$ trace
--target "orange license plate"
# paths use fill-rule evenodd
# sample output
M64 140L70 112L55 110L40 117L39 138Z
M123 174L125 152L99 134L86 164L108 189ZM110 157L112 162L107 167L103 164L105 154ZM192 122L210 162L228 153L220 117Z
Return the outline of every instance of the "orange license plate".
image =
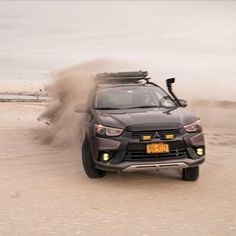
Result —
M169 145L165 143L151 143L153 144L149 144L146 146L146 150L147 154L160 153L168 153L169 151Z

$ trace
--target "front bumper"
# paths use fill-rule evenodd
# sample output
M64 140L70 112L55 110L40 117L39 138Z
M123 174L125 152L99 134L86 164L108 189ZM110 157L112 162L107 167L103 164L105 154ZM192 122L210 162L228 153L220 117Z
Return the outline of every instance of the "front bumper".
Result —
M204 138L203 133L193 134L186 133L182 133L177 137L173 140L166 140L154 139L150 141L141 141L137 139L132 138L127 134L114 138L106 138L98 137L94 136L91 140L91 147L96 168L107 171L119 171L126 172L142 170L149 170L153 169L158 170L164 168L185 168L197 166L204 162L204 155L200 156L196 154L196 148L201 147L205 149ZM168 143L171 148L171 152L165 155L147 155L145 151L146 145L150 143L157 143L161 142ZM109 161L105 162L101 160L101 154L105 152L110 153L112 157Z
M119 164L104 163L96 161L95 164L97 168L106 171L113 171L118 172L116 171L129 172L135 171L152 170L159 170L165 168L185 168L197 166L203 163L205 159L206 158L202 157L197 160L193 160L189 158L185 158L180 160L170 160L150 162L130 162L126 161Z

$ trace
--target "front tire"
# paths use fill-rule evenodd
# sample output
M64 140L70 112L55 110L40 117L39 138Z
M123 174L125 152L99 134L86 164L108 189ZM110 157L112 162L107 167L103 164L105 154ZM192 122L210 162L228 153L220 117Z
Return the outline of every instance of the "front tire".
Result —
M91 152L89 143L87 139L85 139L83 143L82 152L82 161L84 170L86 174L89 178L100 178L105 176L106 172L95 168L93 159L92 154Z
M195 166L197 167L192 167L186 168L182 170L182 176L183 180L188 181L194 181L198 179L199 175L199 166Z

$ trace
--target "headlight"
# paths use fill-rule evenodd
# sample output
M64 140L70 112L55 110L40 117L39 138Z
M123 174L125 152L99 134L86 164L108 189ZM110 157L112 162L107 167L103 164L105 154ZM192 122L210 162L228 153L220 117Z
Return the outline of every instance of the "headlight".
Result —
M110 127L108 127L101 125L95 124L95 133L103 136L120 136L123 131L123 129L114 128Z
M184 125L184 129L188 132L200 132L202 131L202 127L200 119L198 119L198 120L192 123L185 126Z

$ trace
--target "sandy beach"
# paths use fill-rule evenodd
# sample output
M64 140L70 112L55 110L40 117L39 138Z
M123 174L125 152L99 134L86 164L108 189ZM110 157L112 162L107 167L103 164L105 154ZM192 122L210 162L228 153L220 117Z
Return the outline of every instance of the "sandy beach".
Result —
M201 235L235 235L236 215L236 193L235 189L236 179L235 169L236 135L230 123L230 116L235 115L235 109L231 107L226 108L194 106L195 112L201 113L205 127L207 143L207 160L201 167L200 179L196 182L185 182L181 180L180 173L176 170L161 172L147 172L123 174L110 174L104 178L96 180L87 178L82 170L81 161L80 145L73 144L68 146L43 145L35 138L34 129L42 125L36 119L45 107L41 103L0 103L0 193L0 229L1 235L101 235ZM214 118L222 114L226 115L224 125ZM210 117L205 112L212 108Z
M236 236L236 231L236 98L235 68L236 54L235 40L236 36L236 1L0 1L0 236L69 236L74 235L91 236L119 236L123 235L138 236L180 235L197 236ZM165 79L176 77L174 90L179 97L189 101L189 109L202 119L206 140L206 160L200 169L200 179L195 182L182 182L179 170L155 172L123 173L112 173L101 179L89 179L82 169L80 139L81 117L73 111L74 105L85 100L91 85L88 75L103 72L132 71L147 70L152 81L166 89ZM51 97L53 102L45 111Z

